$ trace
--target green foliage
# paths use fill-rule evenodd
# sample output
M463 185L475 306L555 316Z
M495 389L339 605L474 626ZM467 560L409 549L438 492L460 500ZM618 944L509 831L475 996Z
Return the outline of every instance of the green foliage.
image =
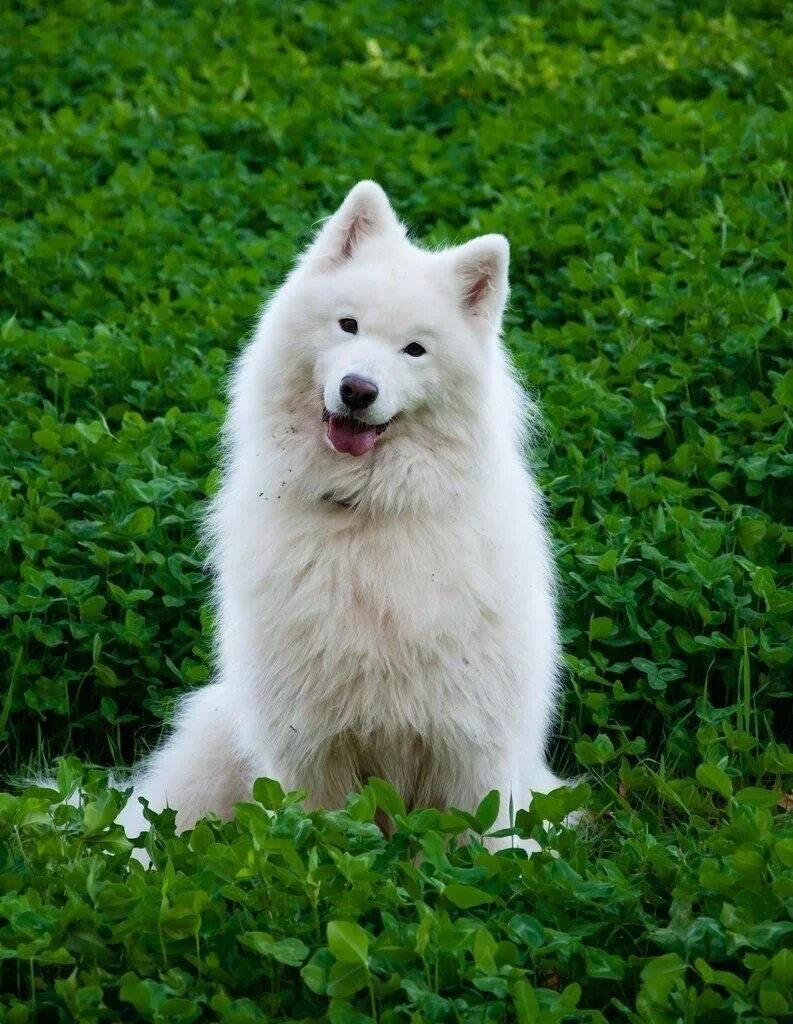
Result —
M464 816L422 812L404 816L389 841L373 822L381 802L368 786L342 811L304 812L297 795L239 805L234 822L205 819L190 834L174 837L172 813L155 816L144 846L154 862L149 870L130 857L133 845L112 820L123 796L105 788L104 774L93 769L84 778L85 810L63 804L55 791L38 789L0 797L0 932L7 1019L211 1021L428 1021L635 1022L774 1020L786 1015L793 969L793 925L788 908L793 894L793 827L774 820L773 807L739 799L743 789L726 801L690 786L673 787L646 768L630 784L655 796L636 805L596 793L595 806L609 824L576 832L541 820L545 812L556 818L592 800L588 788L557 791L518 825L517 834L534 838L542 850L529 858L517 848L493 856L471 837ZM367 817L351 812L364 803Z
M0 10L0 399L3 419L0 464L0 752L9 773L69 751L101 764L128 762L155 737L177 693L208 678L211 623L198 529L203 501L216 487L216 443L229 364L268 290L276 287L315 224L361 176L379 179L419 236L435 243L503 230L512 242L512 298L505 336L545 415L534 462L550 502L562 584L568 675L556 764L581 784L515 809L516 828L544 849L529 860L517 851L491 856L478 843L495 821L497 796L462 811L410 811L385 781L375 780L342 811L308 813L274 781L262 780L234 823L205 822L181 839L163 814L146 842L156 867L144 871L114 820L123 799L70 757L59 762L61 795L87 788L83 810L57 805L46 790L0 795L0 1020L151 1020L482 1021L764 1022L789 1018L793 1004L793 831L790 822L793 495L791 329L793 225L789 171L793 18L789 4L757 0L735 5L601 2L385 4L296 2L38 4L30 0ZM396 828L387 842L374 823L375 809ZM574 833L563 822L583 808L586 822Z

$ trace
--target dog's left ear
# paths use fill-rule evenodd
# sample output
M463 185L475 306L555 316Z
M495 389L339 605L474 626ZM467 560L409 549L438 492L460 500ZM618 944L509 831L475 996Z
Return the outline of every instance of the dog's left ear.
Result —
M461 305L464 313L493 325L498 326L506 304L508 292L509 243L505 236L498 234L488 234L477 238L452 250L453 268L458 284Z
M373 181L364 180L355 185L350 191L337 211L328 219L305 255L305 261L317 261L330 267L350 259L359 245L367 238L392 233L404 238L405 231L395 214L383 189Z

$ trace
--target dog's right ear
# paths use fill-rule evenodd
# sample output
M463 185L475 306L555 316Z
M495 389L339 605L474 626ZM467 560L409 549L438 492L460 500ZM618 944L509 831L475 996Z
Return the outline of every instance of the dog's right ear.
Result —
M507 301L508 292L509 243L502 234L488 234L474 239L449 251L458 285L461 308L470 317L498 327Z
M351 259L359 245L367 238L389 233L404 237L405 231L395 214L383 189L376 182L365 180L355 185L350 191L339 208L326 222L305 254L302 262L324 265L328 268Z

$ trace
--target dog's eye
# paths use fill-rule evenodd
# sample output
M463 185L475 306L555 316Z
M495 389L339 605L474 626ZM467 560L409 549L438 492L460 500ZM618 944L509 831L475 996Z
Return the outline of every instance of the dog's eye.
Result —
M354 335L358 333L358 321L352 318L343 318L339 320L339 325L344 332Z
M418 357L426 353L426 349L420 344L416 342L412 342L403 349L404 353L414 357Z

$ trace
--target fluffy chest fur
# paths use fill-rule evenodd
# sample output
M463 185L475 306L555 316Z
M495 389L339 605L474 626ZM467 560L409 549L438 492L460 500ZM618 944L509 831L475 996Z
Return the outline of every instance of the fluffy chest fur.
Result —
M414 730L420 734L457 728L478 730L512 698L511 644L508 640L510 611L502 573L503 551L498 539L480 526L472 528L451 515L440 520L408 518L381 524L325 501L314 510L286 510L262 516L259 529L234 532L240 545L233 574L224 576L227 614L235 623L235 648L239 656L240 618L245 620L245 667L242 673L252 700L267 710L268 719L287 724L287 734L308 730L335 734L348 729L369 733L382 728ZM472 721L470 694L474 688L478 695L476 721Z

